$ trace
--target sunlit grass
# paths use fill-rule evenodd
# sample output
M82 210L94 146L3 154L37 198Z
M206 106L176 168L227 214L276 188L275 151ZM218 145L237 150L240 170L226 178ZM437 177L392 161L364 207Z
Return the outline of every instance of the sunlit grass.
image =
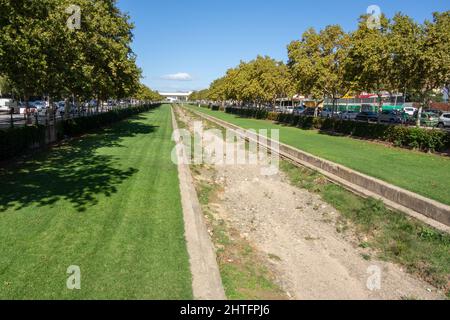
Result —
M191 278L185 240L177 168L171 161L171 152L174 145L171 139L171 115L168 105L137 117L47 152L39 153L23 163L4 169L0 174L1 187L0 206L0 299L192 299ZM81 290L70 291L66 288L67 268L74 264L81 268Z

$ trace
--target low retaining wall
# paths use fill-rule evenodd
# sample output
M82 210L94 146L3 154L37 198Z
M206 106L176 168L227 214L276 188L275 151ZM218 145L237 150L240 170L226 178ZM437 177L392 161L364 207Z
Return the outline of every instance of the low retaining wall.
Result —
M192 276L192 283L194 298L198 300L226 300L225 292L223 287L214 247L209 235L202 211L194 185L189 165L184 163L187 163L185 147L179 134L174 134L173 138L176 144L176 154L178 162L178 168L184 220L185 230L185 235L190 261L190 265ZM172 107L172 125L175 133L178 127L173 108Z
M389 206L418 218L419 215L411 214L410 210L433 220L443 224L448 227L443 227L433 224L434 227L448 232L450 224L450 206L438 202L401 188L395 186L380 180L360 173L348 168L320 158L308 153L284 144L280 144L280 155L285 157L297 163L304 164L313 169L323 174L332 180L340 184L346 182L349 184L344 186L359 193L368 194L362 190L358 190L358 187L369 191L378 196ZM193 111L198 115L221 126L237 130L242 128L229 123L204 114ZM257 140L257 134L252 139ZM405 211L402 207L409 209ZM263 146L270 149L270 146ZM429 223L427 220L423 222Z

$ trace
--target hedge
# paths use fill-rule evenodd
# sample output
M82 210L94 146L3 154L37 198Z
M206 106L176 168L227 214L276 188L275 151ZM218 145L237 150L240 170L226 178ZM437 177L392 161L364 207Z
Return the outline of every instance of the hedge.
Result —
M263 110L253 109L227 108L226 112L244 117L269 120L288 125L308 130L315 129L327 133L336 133L356 137L390 142L396 146L400 147L417 149L425 152L442 151L448 151L450 148L450 133L440 130L433 130L395 125L361 122L328 118L307 117L298 115L270 112Z
M155 105L149 105L126 108L127 109L118 109L88 117L84 117L66 120L61 123L61 129L59 133L63 136L74 136L79 135L98 128L103 126L107 126L137 114L145 112L160 106L159 104Z
M0 161L5 160L20 154L25 150L30 148L34 146L38 147L43 145L45 142L45 138L46 130L45 126L39 125L34 126L29 126L16 128L12 128L7 130L0 130Z
M65 136L74 136L106 126L137 114L151 110L160 105L146 105L144 106L131 107L126 109L115 110L87 117L83 117L75 119L71 119L63 121L58 124L58 138L60 139ZM0 161L6 160L19 155L23 153L27 150L33 147L43 147L46 143L46 127L41 125L12 128L7 130L0 130Z

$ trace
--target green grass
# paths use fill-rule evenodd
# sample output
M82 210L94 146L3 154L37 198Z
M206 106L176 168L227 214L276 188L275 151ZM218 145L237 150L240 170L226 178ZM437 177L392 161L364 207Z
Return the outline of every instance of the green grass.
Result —
M276 124L269 121L243 118L221 112L191 106L190 108L229 122L246 129L280 129L280 138L281 142L312 154L398 186L446 204L450 205L450 158L442 156L389 147L382 145L346 137L331 136L311 130L303 130L293 127L288 127Z
M380 259L401 264L407 268L409 272L417 275L437 287L447 292L448 297L450 297L450 235L439 232L428 227L422 223L409 218L402 213L388 210L382 202L371 199L364 199L353 194L341 187L330 183L317 173L305 168L300 169L285 161L281 161L281 170L286 173L292 184L319 194L328 203L334 207L341 213L341 217L336 226L337 232L345 232L352 229L361 239L360 247L366 249L370 248L376 251ZM367 260L371 259L370 255L364 253L362 257Z
M191 278L185 240L177 168L171 161L171 152L173 148L170 107L162 106L161 108L134 118L49 151L36 154L30 159L0 171L1 190L0 200L0 299L192 299ZM81 290L70 291L66 288L67 268L72 265L81 267Z

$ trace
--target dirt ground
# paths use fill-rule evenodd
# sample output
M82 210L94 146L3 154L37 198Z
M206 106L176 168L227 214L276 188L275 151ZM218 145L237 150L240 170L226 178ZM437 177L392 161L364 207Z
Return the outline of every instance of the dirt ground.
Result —
M266 263L275 274L278 282L289 298L298 300L321 299L443 299L444 295L428 284L409 275L397 265L371 259L367 260L368 249L359 248L350 232L338 233L335 225L339 215L336 209L327 204L317 195L291 185L281 171L275 176L261 176L261 165L237 165L215 166L214 183L220 186L222 191L213 205L221 219L225 220L256 248L267 257ZM193 121L189 114L179 109L181 120L190 126ZM380 278L373 274L379 270ZM376 279L381 281L378 287Z

